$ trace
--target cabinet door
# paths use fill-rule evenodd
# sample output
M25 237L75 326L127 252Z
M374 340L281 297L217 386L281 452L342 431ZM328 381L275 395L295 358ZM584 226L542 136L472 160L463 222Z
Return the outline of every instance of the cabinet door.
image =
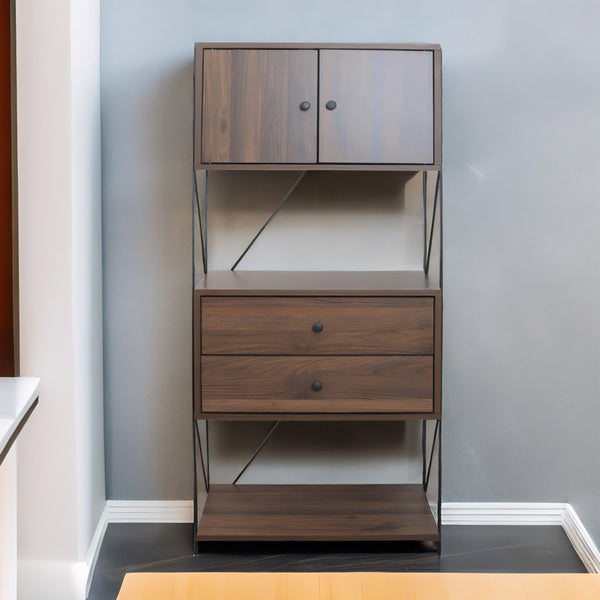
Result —
M204 163L316 163L318 56L317 50L205 49L203 61L202 159Z
M322 50L320 56L320 84L319 163L353 163L432 164L434 160L433 65L433 52L418 50ZM332 111L332 100L336 104Z

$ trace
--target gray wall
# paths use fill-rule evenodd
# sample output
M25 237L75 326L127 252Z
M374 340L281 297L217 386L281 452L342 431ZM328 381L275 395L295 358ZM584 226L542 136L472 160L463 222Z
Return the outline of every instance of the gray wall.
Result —
M571 501L596 540L600 542L600 449L596 431L600 416L600 268L600 247L596 241L600 212L594 169L600 163L600 82L595 28L600 19L600 5L592 0L533 2L423 0L418 3L395 1L264 1L102 0L102 46L106 444L108 495L115 499L182 499L191 497L190 399L191 395L191 193L192 53L194 41L439 42L443 47L445 228L444 498L448 501ZM368 179L357 184L371 202L373 213L361 211L350 197L350 217L338 197L328 198L315 207L307 196L277 222L271 235L244 266L312 268L326 251L332 268L396 268L415 260L407 243L418 227L409 197L414 181L390 182L375 194ZM357 479L397 477L385 456L404 442L412 452L412 428L340 426L333 432L300 424L288 433L289 441L309 439L318 450L304 461L294 460L295 475L324 479L344 461L340 446L361 458ZM278 184L215 178L213 268L226 267L251 228L286 185L281 176ZM242 452L259 438L265 424L238 431L237 424L217 436L225 480ZM347 247L343 236L310 229L310 216L324 209L326 229L342 222L373 236ZM277 480L289 473L276 460L295 455L280 447L254 473ZM412 221L395 241L389 220L402 210ZM295 227L299 233L282 256L281 243ZM401 472L410 476L415 467L408 460Z

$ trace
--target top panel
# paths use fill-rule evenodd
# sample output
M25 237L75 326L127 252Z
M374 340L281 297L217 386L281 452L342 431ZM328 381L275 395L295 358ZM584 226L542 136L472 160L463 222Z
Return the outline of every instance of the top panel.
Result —
M441 162L441 51L438 45L232 44L197 44L195 63L195 169L205 169L414 170L437 170Z
M427 277L422 271L230 271L209 271L196 286L196 293L204 296L213 295L239 295L246 296L275 295L310 296L314 295L325 296L347 295L360 296L435 296L440 294L438 283Z

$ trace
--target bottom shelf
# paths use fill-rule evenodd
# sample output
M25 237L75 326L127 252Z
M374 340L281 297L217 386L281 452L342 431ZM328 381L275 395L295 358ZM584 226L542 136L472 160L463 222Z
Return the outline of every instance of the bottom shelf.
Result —
M422 486L418 484L383 485L211 485L196 536L199 541L439 541L440 535Z

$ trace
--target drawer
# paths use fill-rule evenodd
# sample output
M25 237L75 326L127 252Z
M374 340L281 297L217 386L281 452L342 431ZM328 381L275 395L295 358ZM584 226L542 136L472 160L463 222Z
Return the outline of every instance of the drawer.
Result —
M341 297L208 297L202 299L201 341L203 354L329 355L400 355L433 355L434 341L434 316L433 297L373 297L369 298Z
M202 382L202 412L278 413L344 413L433 412L433 356L339 356L335 357L261 356L201 356Z

